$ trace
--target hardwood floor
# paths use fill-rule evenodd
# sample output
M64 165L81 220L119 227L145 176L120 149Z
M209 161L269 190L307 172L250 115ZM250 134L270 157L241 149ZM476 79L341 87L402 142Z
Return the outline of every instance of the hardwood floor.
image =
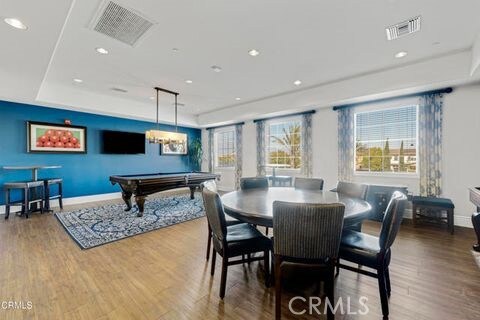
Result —
M229 267L226 296L223 302L219 298L220 271L212 279L205 258L207 221L202 218L91 249L81 250L52 214L33 214L29 220L11 215L9 220L0 219L0 301L32 301L31 310L16 310L0 308L0 319L273 319L274 289L264 287L262 262ZM390 319L480 319L480 271L470 251L475 239L473 230L458 228L452 237L445 229L425 226L414 228L409 224L403 225L394 247L391 268L392 294L390 301ZM381 319L381 311L376 279L341 270L336 282L336 296L346 301L350 296L353 312L360 308L358 298L365 295L368 299L369 314L365 315L337 315L336 319ZM288 311L288 300L298 294L293 291L285 293L283 303L283 319L319 319L312 316L295 316ZM305 281L307 272L302 272L296 280L296 291L309 295L314 292L315 286ZM363 228L366 232L377 233L380 224L368 221ZM295 308L301 309L302 304L294 304ZM217 272L221 264L217 262Z

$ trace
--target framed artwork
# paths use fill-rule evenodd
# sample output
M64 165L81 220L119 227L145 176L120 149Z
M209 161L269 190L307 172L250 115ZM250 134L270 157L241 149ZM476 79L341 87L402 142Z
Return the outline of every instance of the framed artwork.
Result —
M160 150L162 155L187 155L187 140L185 137L185 140L179 142L173 141L169 143L164 143L160 145Z
M48 123L28 121L27 124L27 151L30 153L87 153L87 141L86 137L87 133L87 128L82 126L78 126Z

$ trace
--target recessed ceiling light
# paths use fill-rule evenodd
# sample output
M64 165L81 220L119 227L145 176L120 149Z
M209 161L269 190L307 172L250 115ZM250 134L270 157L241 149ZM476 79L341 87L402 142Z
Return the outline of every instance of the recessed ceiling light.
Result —
M240 101L242 99L240 97L236 97L235 99L236 101Z
M20 20L13 18L5 18L4 21L6 23L13 27L18 29L25 30L27 29L27 26L20 21Z
M217 72L217 73L222 71L222 68L219 66L214 65L210 67L212 68L211 69L215 72Z
M172 51L176 53L177 52L179 52L179 49L177 48L172 48Z
M83 80L78 78L74 78L73 81L77 83L82 83L83 81Z
M299 86L303 83L301 82L303 81L297 80L295 82L294 80L294 85Z
M403 51L401 51L395 54L395 58L402 58L406 56L407 54L407 52Z
M186 80L184 81L188 84L192 84L194 82L191 80Z
M249 51L248 52L249 55L254 57L259 55L261 53L255 49L252 49Z
M106 49L101 47L98 47L95 49L97 53L106 55L107 54L110 52Z

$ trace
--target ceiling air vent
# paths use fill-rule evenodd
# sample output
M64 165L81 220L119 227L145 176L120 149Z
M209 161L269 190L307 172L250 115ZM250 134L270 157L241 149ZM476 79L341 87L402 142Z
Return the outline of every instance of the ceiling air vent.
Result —
M406 35L419 31L420 31L421 25L421 16L418 16L402 22L388 27L386 29L387 39L390 40L394 40Z
M123 93L127 93L128 91L128 90L116 87L112 87L111 90L114 91Z
M91 29L129 45L134 46L138 41L155 23L137 13L118 4L112 1L107 0L102 3L90 25Z

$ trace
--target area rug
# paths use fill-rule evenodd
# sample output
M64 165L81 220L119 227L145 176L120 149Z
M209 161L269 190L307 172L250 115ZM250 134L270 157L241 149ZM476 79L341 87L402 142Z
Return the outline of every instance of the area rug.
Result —
M145 203L144 214L142 217L137 217L138 208L135 206L128 212L124 211L125 204L114 204L97 207L80 209L75 211L67 212L61 212L54 214L65 229L78 244L83 249L88 249L147 232L205 216L203 202L200 194L195 194L195 199L191 200L189 194L178 195L147 199Z

